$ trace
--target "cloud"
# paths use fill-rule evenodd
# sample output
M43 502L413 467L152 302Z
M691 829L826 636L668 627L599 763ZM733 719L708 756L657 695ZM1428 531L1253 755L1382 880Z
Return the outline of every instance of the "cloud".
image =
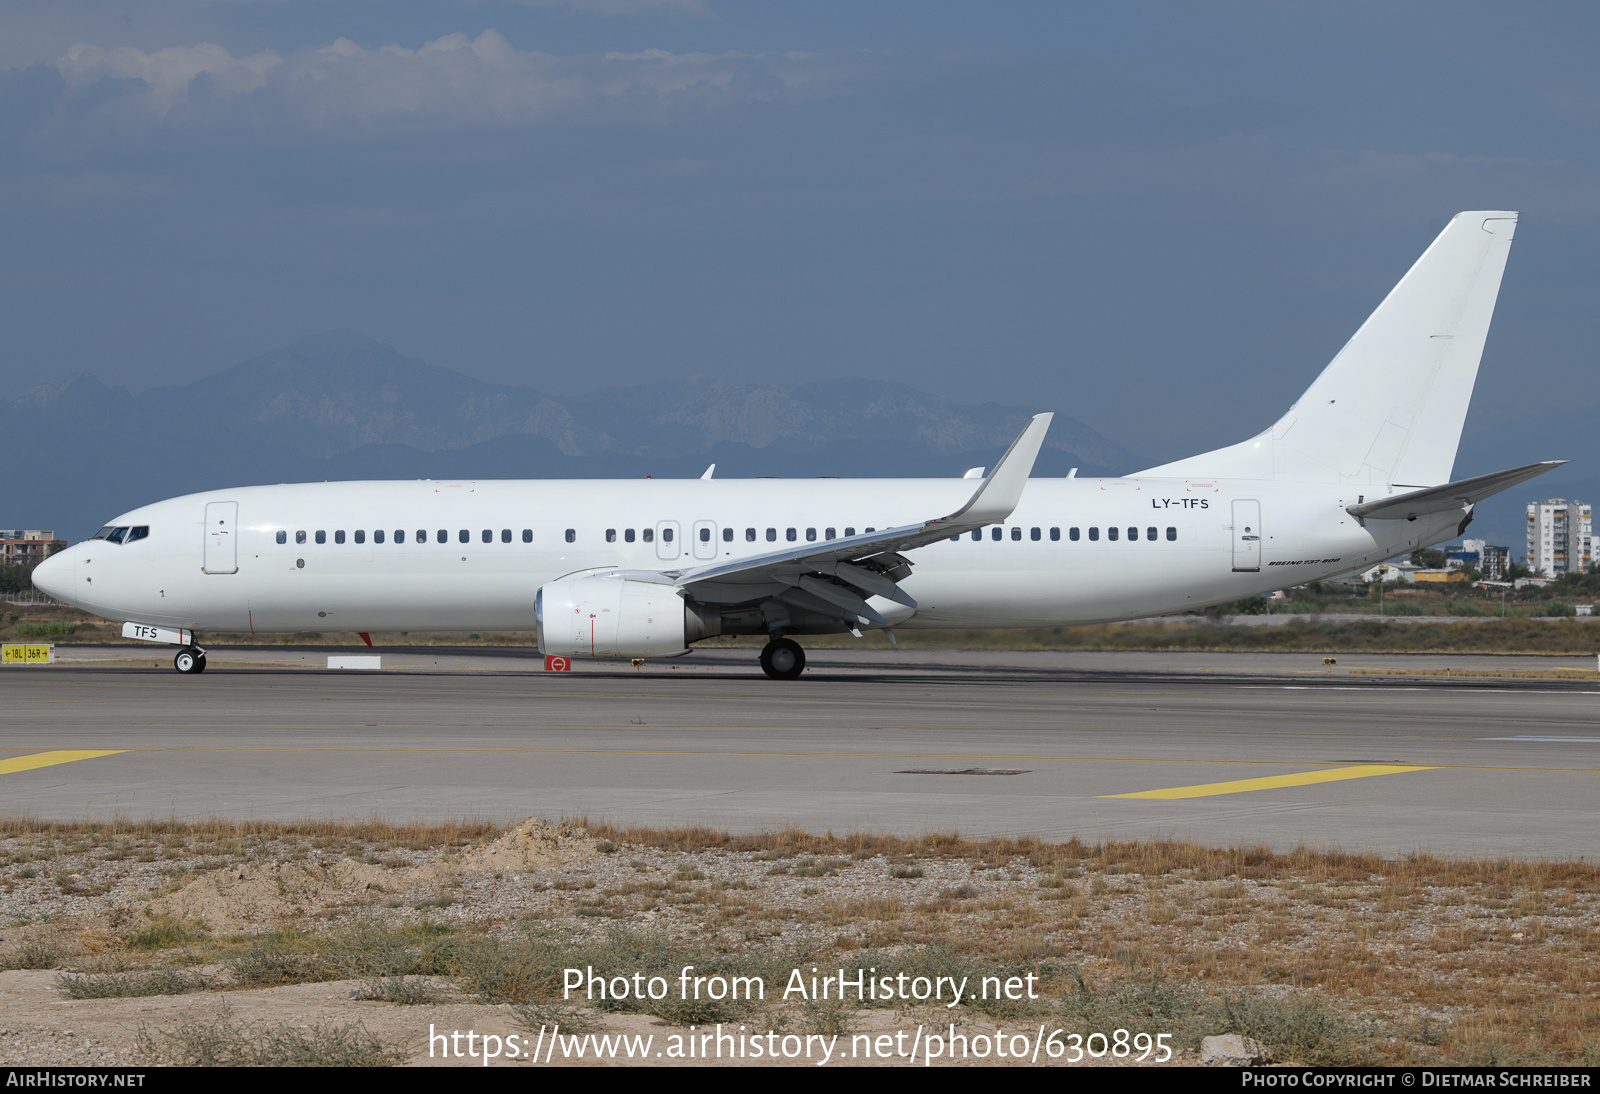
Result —
M620 16L658 13L706 18L713 14L704 0L500 0L507 5L536 8L562 8L581 14L604 16Z
M283 64L281 56L269 51L237 59L221 46L207 43L192 47L171 47L150 52L128 47L108 49L78 43L56 65L70 89L81 90L102 80L137 80L147 87L144 96L151 111L162 116L187 99L191 83L203 73L211 78L219 90L229 94L246 94L266 85L269 72Z
M77 44L56 64L83 119L92 130L128 131L153 124L177 131L283 127L327 131L520 127L564 120L635 121L698 115L761 103L796 101L835 94L871 68L860 55L635 52L563 56L517 49L499 32L488 29L474 38L457 32L411 50L396 44L372 49L344 38L282 57L269 51L236 58L219 45L176 46L154 51Z

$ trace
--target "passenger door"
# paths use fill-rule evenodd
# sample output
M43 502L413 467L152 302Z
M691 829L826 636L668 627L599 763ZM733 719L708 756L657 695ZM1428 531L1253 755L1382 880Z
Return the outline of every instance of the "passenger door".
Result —
M1234 572L1258 572L1261 567L1261 546L1262 542L1260 504L1256 499L1235 499L1232 503L1233 526L1232 533L1232 568Z
M205 510L205 533L203 571L208 574L231 574L237 572L237 541L236 529L238 504L234 502L213 502L207 504Z

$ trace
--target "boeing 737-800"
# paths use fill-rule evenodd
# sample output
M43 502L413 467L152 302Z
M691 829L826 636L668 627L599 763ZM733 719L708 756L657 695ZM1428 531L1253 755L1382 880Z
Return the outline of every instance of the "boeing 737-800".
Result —
M1478 501L1559 465L1549 461L1454 483L1449 480L1516 221L1516 213L1484 211L1458 214L1303 395L1270 429L1238 444L1120 478L1029 478L1052 416L1036 415L989 472L962 479L329 482L210 491L139 507L36 568L33 581L50 595L101 617L125 621L124 634L179 646L174 665L181 673L205 670L196 632L406 631L534 628L543 653L571 658L671 658L716 635L767 635L760 666L774 678L795 678L804 670L804 650L788 636L882 629L1064 626L1184 611L1346 572L1459 534Z

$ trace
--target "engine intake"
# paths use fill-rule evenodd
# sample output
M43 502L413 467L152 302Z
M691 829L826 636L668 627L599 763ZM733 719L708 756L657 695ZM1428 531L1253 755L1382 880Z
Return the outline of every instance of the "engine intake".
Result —
M681 655L693 641L721 634L720 611L687 601L681 590L671 585L628 578L618 571L563 579L543 585L536 594L535 608L537 644L545 655L621 659Z

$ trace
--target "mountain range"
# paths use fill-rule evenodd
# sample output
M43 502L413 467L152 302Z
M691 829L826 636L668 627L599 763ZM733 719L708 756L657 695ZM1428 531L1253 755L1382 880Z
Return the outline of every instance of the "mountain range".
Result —
M844 379L794 385L742 384L706 378L639 386L603 388L561 399L528 387L491 384L410 358L354 331L335 331L309 338L187 385L130 393L83 372L0 402L0 427L7 440L9 470L0 525L52 528L68 539L81 539L118 512L158 499L211 488L322 479L696 477L715 461L718 477L804 477L957 476L969 467L992 464L1037 408L960 404L898 383ZM1082 424L1058 413L1036 467L1037 475L1125 473L1140 466L1139 458Z

